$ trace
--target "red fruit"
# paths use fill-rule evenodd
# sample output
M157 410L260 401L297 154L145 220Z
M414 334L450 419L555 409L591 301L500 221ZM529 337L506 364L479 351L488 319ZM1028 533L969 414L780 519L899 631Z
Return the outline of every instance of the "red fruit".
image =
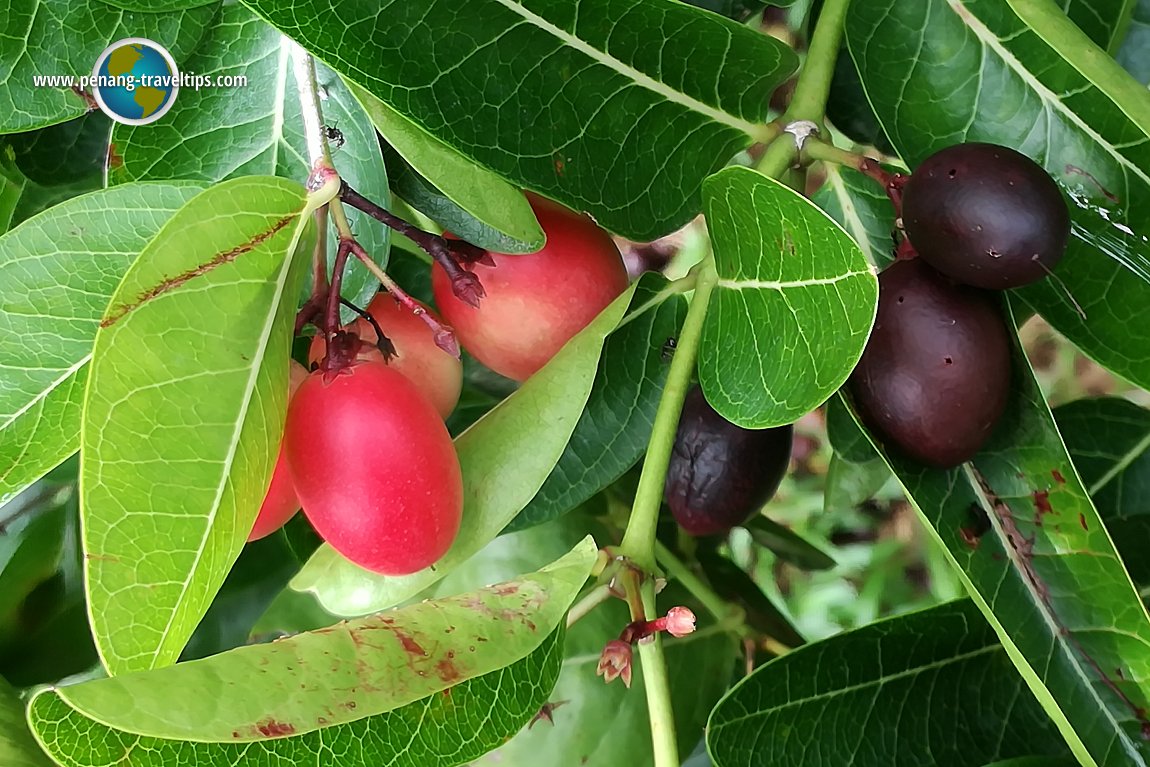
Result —
M432 283L437 306L455 330L463 346L493 371L522 382L544 366L569 340L588 324L627 287L627 273L621 256L611 237L590 220L553 202L529 194L528 199L548 239L543 249L528 255L489 254L496 266L473 263L465 266L479 278L486 295L476 308L454 296L449 275L437 264L432 268Z
M460 360L437 346L432 329L418 316L401 305L386 292L380 292L366 309L395 347L396 355L389 364L415 384L434 405L443 419L447 418L458 402L462 386L462 365ZM350 327L364 342L357 359L383 362L383 356L376 345L377 339L375 331L365 319L359 318ZM326 352L322 334L313 339L309 352L309 363L318 364ZM438 320L437 315L417 300L420 307Z
M435 408L406 377L387 364L369 361L357 363L335 374L316 371L308 377L290 403L284 441L285 453L304 512L319 534L339 553L357 565L384 575L411 574L435 563L447 551L459 530L463 500L461 469L450 437Z
M281 443L271 480L252 530L247 538L248 542L258 540L280 529L299 511L300 507L284 455L283 447ZM289 369L289 398L293 396L308 375L305 367L292 360Z

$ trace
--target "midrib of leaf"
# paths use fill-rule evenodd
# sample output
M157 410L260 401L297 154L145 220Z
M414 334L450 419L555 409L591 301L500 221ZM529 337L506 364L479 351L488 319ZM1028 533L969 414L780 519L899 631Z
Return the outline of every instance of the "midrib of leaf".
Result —
M902 679L943 668L951 664L960 663L985 655L1001 651L1001 645L993 644L963 654L951 656L934 662L884 676L865 682L794 700L790 700L781 705L753 712L737 717L727 719L711 726L716 730L762 716L765 712L779 712L791 707L833 699L842 695L884 685Z
M871 264L878 261L871 252L870 242L868 233L856 206L847 191L842 173L833 167L828 170L828 183L843 212L844 222L844 227L867 256Z
M0 430L7 428L10 424L33 408L66 382L71 376L91 360L90 352L75 363L47 386L31 400L16 411L2 423L0 423Z
M594 47L512 0L495 0L500 4L530 23L557 38L564 44L624 75L637 84L662 96L667 100L681 105L693 111L703 114L712 120L738 129L757 140L765 140L768 136L765 125L751 122L706 104L674 89L601 50Z
M1116 86L1108 80L1136 82L1115 63L1109 77L1099 78L1095 67L1083 61L1090 51L1100 52L1073 23L1060 12L1053 14L1045 3L1041 12L1035 13L1030 0L1006 0L1018 17L1048 45L1052 47L1093 84L1101 92L1111 99L1122 112L1145 132L1150 133L1150 109L1139 120L1129 107L1143 99L1118 99L1109 91ZM969 10L963 0L947 0L948 4L968 28L1035 92L1052 112L1059 112L1115 159L1117 163L1146 184L1150 186L1150 175L1115 150L1110 143L1099 134L1076 113L1068 108L1057 95L1029 71L988 27ZM1077 35L1079 45L1072 50L1065 49L1056 42L1059 36L1050 34L1051 28L1061 21ZM1042 26L1047 26L1047 35L1042 34ZM1030 13L1020 9L1031 5Z
M717 286L734 290L759 289L782 291L789 289L821 285L832 285L851 278L872 273L870 269L842 273L833 277L823 278L815 278L803 280L784 281L742 280L722 279L718 280Z
M1122 740L1126 737L1119 724L1112 714L1110 706L1102 699L1092 682L1092 677L1083 666L1082 650L1064 638L1071 634L1054 614L1046 598L1040 593L1029 574L1033 569L1033 564L1022 561L1022 555L1015 547L994 506L994 500L987 497L980 483L974 474L970 463L965 463L961 469L987 517L1013 569L1023 582L1032 602L1036 606L1057 646L1070 662L1075 672L1110 724L1114 733ZM994 622L995 630L1002 628Z
M211 535L225 490L230 480L232 467L255 389L255 383L267 354L268 344L284 294L298 242L305 227L312 207L309 203L300 215L293 238L290 243L276 282L276 299L270 306L259 336L257 350L250 365L245 397L242 402L225 459L221 465L222 469L210 512L194 557L181 586L181 594L186 593L190 582L198 572L206 547L206 543ZM169 618L151 655L154 660L165 648L177 616L181 613L184 603L182 598L170 611ZM102 657L104 648L98 648ZM89 601L89 611L93 608Z
M1135 446L1128 451L1088 489L1088 494L1092 496L1104 487L1118 475L1124 471L1138 458L1150 448L1150 430Z
M281 146L287 145L283 135L284 120L284 101L286 93L287 74L289 66L290 43L281 33L279 50L275 88L272 137L272 161L271 168L273 173L279 166L279 157Z

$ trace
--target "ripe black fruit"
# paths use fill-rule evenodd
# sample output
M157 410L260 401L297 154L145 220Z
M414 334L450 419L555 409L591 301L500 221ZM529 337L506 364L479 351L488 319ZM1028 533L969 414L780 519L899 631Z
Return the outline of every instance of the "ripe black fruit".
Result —
M1022 286L1042 278L1058 263L1066 248L1070 229L1069 212L1056 184L1040 165L1013 149L986 143L967 143L948 147L928 157L912 174L903 189L903 224L908 238L921 257L938 270L962 283L988 289L1002 289Z
M848 381L860 416L867 426L906 455L926 464L948 469L972 458L989 438L1007 403L1011 374L1011 345L995 294L952 283L920 259L896 262L879 276L879 305L875 326L860 361Z
M679 525L691 535L698 536L726 534L732 528L745 522L774 495L789 465L793 434L792 425L760 430L744 429L726 420L708 404L699 386L695 386L688 392L678 427L665 485L664 497Z

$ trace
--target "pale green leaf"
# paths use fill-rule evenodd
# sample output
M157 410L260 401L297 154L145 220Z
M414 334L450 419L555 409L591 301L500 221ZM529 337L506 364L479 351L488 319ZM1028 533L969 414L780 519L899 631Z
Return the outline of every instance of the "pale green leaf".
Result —
M201 184L133 184L74 198L23 223L0 238L0 285L20 287L0 292L0 505L78 450L81 406L93 341L101 317L122 276L146 244L176 210L202 189Z
M100 656L113 675L174 663L239 553L265 491L286 410L288 354L302 268L291 269L293 253L310 222L302 186L271 177L249 177L215 185L183 206L148 244L119 286L97 333L83 413L81 478L84 551L90 614Z

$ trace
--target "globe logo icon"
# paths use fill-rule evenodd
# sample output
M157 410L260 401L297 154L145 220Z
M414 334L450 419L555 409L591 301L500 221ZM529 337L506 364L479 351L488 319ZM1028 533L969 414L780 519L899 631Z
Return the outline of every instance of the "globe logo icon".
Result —
M167 50L153 41L142 38L125 38L114 43L104 50L97 60L93 72L92 93L101 109L116 122L132 125L145 125L160 119L172 106L179 88L179 74L173 58Z

